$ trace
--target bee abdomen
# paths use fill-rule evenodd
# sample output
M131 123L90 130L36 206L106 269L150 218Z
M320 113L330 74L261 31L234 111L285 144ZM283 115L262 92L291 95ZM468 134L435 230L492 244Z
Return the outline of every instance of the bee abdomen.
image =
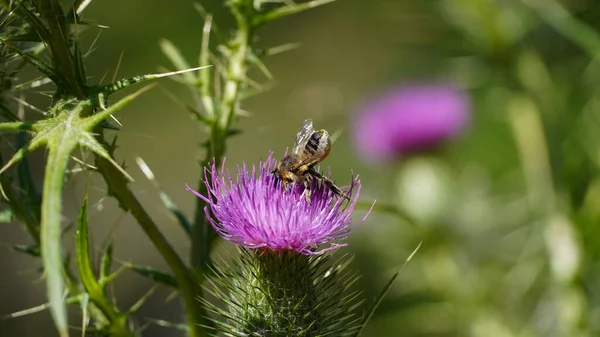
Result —
M326 130L320 130L315 132L311 135L311 136L304 149L305 152L309 155L314 155L320 152L323 152L324 149L322 148L323 144L323 140L325 136L327 140L328 138L328 134Z

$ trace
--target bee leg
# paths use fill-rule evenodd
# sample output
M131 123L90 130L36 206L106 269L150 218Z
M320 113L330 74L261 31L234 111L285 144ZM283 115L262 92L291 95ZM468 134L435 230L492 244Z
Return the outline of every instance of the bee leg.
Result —
M277 171L275 168L274 170L270 172L273 176L274 174L277 179L274 179L273 184L274 187L277 187L277 185L280 181L282 186L284 185L284 182L280 175Z
M310 174L312 175L316 178L318 179L324 184L335 194L344 198L350 201L350 197L338 187L337 187L333 181L328 178L312 168L311 167Z
M324 184L337 195L338 195L348 200L350 200L350 197L338 187L335 185L333 181L332 181L328 178L324 176L321 176Z
M304 190L306 200L309 205L311 204L310 195L311 197L310 183L310 179L304 179L303 183L305 187L305 192Z

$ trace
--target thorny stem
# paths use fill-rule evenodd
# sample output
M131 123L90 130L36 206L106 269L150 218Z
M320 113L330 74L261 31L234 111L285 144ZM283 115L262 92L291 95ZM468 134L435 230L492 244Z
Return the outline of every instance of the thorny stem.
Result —
M65 20L60 4L55 0L37 0L36 5L39 11L49 28L49 41L47 41L51 47L52 59L56 70L63 75L69 86L74 92L79 99L84 98L83 83L77 74L74 60L69 47L71 41L67 41L69 34L67 25L61 25Z
M227 67L224 71L226 75L223 94L221 102L218 106L218 119L211 128L209 143L205 159L201 164L205 168L214 159L216 165L220 165L226 148L227 133L231 126L239 105L239 96L243 86L248 68L248 57L251 52L251 41L254 31L254 27L251 21L255 14L251 2L245 1L236 1L229 4L234 15L237 25L236 35L228 44ZM196 209L192 237L191 261L193 266L201 275L208 271L211 265L210 254L212 244L217 236L209 223L204 211L206 204L202 199L197 198ZM206 196L206 187L204 183L204 173L202 171L197 190Z
M205 316L198 302L195 298L201 294L201 290L197 282L181 259L160 231L157 226L131 191L127 186L127 182L123 174L119 171L107 160L99 156L96 156L96 163L98 170L102 175L107 183L111 192L121 204L129 210L169 266L178 281L180 291L184 300L186 308L186 319L189 330L188 337L199 337L204 335L202 330L199 325L203 322Z

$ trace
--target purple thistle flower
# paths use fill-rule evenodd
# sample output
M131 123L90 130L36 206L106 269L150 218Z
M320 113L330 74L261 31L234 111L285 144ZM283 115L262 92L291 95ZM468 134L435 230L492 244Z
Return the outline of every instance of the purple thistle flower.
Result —
M345 245L339 242L345 239L353 227L351 214L357 201L361 182L354 176L348 192L352 200L345 202L322 184L313 183L311 187L310 203L306 201L303 184L293 184L284 190L279 179L271 173L277 163L270 153L268 159L259 163L258 174L255 166L249 171L245 164L239 169L235 181L231 174L222 167L220 171L214 166L205 169L205 182L208 192L208 196L203 196L186 185L188 190L208 203L205 212L213 228L225 239L239 245L253 249L262 248L275 251L294 251L304 254L317 254ZM329 243L330 247L314 252L315 247ZM364 221L369 212L360 223Z
M449 84L438 83L403 86L390 91L365 105L358 113L354 125L354 136L357 149L365 159L372 161L383 161L406 154L421 151L435 146L460 134L468 123L470 118L470 104L468 96L456 87Z

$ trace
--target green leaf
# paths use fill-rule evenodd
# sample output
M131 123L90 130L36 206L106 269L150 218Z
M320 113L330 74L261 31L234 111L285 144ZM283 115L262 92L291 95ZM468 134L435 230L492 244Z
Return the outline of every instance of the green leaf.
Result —
M129 269L139 274L152 280L170 287L178 288L178 283L175 277L161 270L148 266L141 266L128 263L124 265Z
M112 267L113 253L113 245L114 243L111 236L110 241L107 246L105 250L101 261L100 276L100 280L102 280L106 278L110 275L111 265Z
M78 219L78 228L76 238L77 246L77 261L78 269L81 281L88 292L93 293L99 291L100 286L94 273L92 260L89 251L87 216L87 198L85 198L80 211Z
M353 337L359 337L366 325L370 320L374 314L377 308L389 290L391 286L400 273L401 273L408 263L414 256L421 247L422 242L421 241L415 249L409 256L403 264L392 276L382 290L368 311L366 315L361 323L360 328Z
M102 286L97 279L93 269L92 261L89 250L87 218L87 198L85 198L78 219L78 230L76 239L77 243L77 262L80 278L86 290L90 300L100 309L108 321L115 336L132 336L127 326L126 316L121 314L113 304L106 296Z

